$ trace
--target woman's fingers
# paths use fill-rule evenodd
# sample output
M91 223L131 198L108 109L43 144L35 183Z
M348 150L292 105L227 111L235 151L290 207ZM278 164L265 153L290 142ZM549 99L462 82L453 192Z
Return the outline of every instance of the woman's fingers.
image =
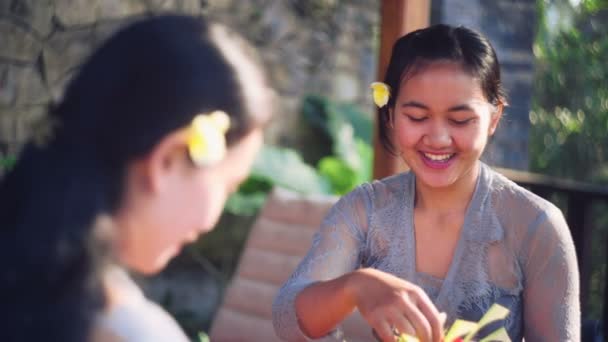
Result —
M430 328L432 335L432 340L429 339L429 341L440 342L443 338L443 332L445 320L445 314L441 315L436 308L432 302L423 290L413 292L415 293L417 306L424 317Z
M374 333L374 335L382 341L385 342L393 342L395 339L394 331L393 329L387 320L379 320L373 329Z
M391 321L392 325L396 330L399 334L405 333L414 336L416 336L416 331L414 327L406 317L401 312L397 312L392 316Z
M404 307L404 314L414 327L416 332L416 336L424 342L428 342L433 341L433 333L429 322L416 305L416 304L410 301L407 301Z

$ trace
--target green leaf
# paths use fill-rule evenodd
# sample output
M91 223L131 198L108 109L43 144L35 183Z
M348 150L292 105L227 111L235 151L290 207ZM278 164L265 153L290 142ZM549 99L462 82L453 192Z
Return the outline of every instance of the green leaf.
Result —
M236 192L231 195L228 199L225 206L225 210L231 213L236 215L247 216L251 216L256 214L262 207L266 201L267 193L263 192L250 193L248 194L240 192Z
M321 193L326 194L330 194L330 186L326 179L317 174L315 169L304 162L299 154L293 150L284 148L269 146L264 146L258 155L254 163L251 175L260 180L264 180L274 185L277 185L304 194L316 194Z
M10 155L3 158L0 158L0 168L2 168L6 170L10 170L16 164L17 160L15 156L10 156Z
M210 342L210 338L209 337L206 333L202 332L199 332L198 335L198 342Z
M332 156L328 156L321 159L318 166L319 172L327 178L331 185L333 193L341 195L345 194L352 190L357 184L358 179L357 175L349 165L340 159Z

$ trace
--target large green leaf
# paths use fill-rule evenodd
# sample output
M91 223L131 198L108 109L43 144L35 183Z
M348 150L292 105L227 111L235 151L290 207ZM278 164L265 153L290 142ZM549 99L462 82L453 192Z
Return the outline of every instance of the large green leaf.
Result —
M327 181L323 177L319 176L314 168L304 162L299 154L293 150L289 149L271 146L264 146L256 159L251 174L253 178L265 180L273 184L305 194L323 193L326 194L330 193L330 187Z
M353 104L340 103L331 101L324 97L316 96L308 96L303 103L302 113L309 123L318 127L330 137L332 141L333 160L324 158L319 163L320 172L329 179L333 189L338 195L350 191L355 185L371 180L371 168L373 155L371 146L372 122L370 118L363 113ZM342 174L337 171L342 169Z
M358 181L357 175L351 167L341 159L332 156L328 156L321 159L318 166L319 172L327 178L331 184L333 194L334 193L340 195L346 194L356 186Z

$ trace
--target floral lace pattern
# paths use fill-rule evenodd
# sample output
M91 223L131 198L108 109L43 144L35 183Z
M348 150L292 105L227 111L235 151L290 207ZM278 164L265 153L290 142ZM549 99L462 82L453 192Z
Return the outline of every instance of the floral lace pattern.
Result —
M416 268L413 217L415 193L415 176L411 173L401 174L361 186L342 198L330 211L316 234L311 248L294 273L281 289L273 305L273 322L278 336L289 341L308 340L299 329L294 306L296 296L303 289L314 282L332 279L361 267L373 267L415 283L425 290L438 308L448 314L447 327L457 318L477 321L495 301L511 310L510 315L503 321L486 328L488 332L494 331L498 325L504 325L514 342L525 336L526 341L575 341L580 339L580 316L578 294L578 272L574 247L569 230L561 212L552 204L513 183L482 163L474 195L467 210L463 227L449 270L443 280L418 272Z

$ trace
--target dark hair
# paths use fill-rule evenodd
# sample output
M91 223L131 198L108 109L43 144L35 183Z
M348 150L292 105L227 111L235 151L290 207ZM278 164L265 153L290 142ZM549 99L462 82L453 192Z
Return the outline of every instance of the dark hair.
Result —
M495 51L488 39L478 32L465 27L454 27L442 24L438 24L427 28L417 30L407 34L397 40L393 47L390 61L386 72L384 81L391 89L391 96L387 105L379 109L379 135L381 143L387 151L394 154L394 147L390 135L390 119L389 108L393 108L402 82L433 62L442 61L450 61L461 64L464 70L480 81L481 88L486 99L493 105L506 104L506 98L502 86L500 72L500 66Z
M55 127L52 137L43 145L32 142L25 146L16 165L0 182L0 301L3 313L0 341L24 340L87 341L95 314L104 306L104 298L98 273L104 252L93 231L94 222L100 214L112 213L119 207L123 192L126 169L130 162L149 153L164 136L177 129L187 126L197 114L223 109L231 118L231 126L227 134L227 142L230 147L255 128L264 124L268 118L265 108L254 108L259 112L252 112L246 87L254 87L256 92L265 87L254 79L244 83L239 69L245 64L255 65L255 61L234 56L235 51L246 54L247 50L224 48L239 41L228 33L221 37L214 37L217 25L212 25L199 18L169 15L142 20L120 31L103 44L88 60L67 88L63 100L48 114Z

